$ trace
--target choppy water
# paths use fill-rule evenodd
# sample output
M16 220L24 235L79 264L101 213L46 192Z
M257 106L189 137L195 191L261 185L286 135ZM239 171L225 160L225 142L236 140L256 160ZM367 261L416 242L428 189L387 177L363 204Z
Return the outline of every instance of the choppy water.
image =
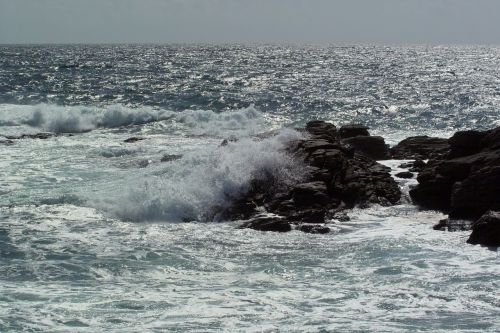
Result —
M340 123L363 122L393 143L414 133L447 136L459 129L500 126L500 47L331 47L223 46L115 46L0 46L0 136L50 132L62 134L45 140L19 139L12 145L0 145L0 331L94 332L179 331L233 331L460 332L500 332L500 264L498 252L466 244L467 233L440 233L430 227L443 216L433 211L421 212L407 202L388 208L377 207L351 212L352 221L333 225L334 234L309 235L298 232L278 234L236 229L236 222L210 222L208 207L225 204L228 196L243 192L250 178L265 170L279 175L283 182L296 182L302 167L279 150L283 142L300 134L283 129L277 137L257 142L250 137L257 133L296 126L317 118ZM159 162L164 154L184 156L177 161ZM222 138L241 138L220 149ZM147 139L134 143L122 142L133 135ZM387 161L396 171L399 161ZM403 189L415 181L401 181Z

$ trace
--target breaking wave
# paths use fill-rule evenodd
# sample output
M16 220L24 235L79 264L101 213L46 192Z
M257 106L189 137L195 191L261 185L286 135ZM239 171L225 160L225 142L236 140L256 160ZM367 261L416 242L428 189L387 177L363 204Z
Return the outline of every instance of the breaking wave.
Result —
M171 121L187 128L194 134L201 134L217 135L228 129L252 129L254 125L258 125L263 115L252 106L229 112L218 113L208 110L187 110L179 112L148 107L132 108L117 104L102 108L87 106L63 106L47 104L25 105L1 104L0 109L0 127L9 126L27 126L45 131L57 133L80 133L89 131L99 128L115 128L134 125L140 125L162 121Z
M164 221L175 222L189 220L207 221L220 219L213 210L216 206L221 209L228 206L234 199L249 189L252 180L274 180L269 186L276 184L292 185L307 177L301 162L289 155L285 150L286 143L292 140L302 138L302 133L289 129L284 129L275 136L262 140L244 138L224 146L219 146L186 154L182 159L156 170L153 174L140 175L148 179L127 180L126 194L116 197L114 193L103 193L100 197L109 199L94 200L91 205L104 210L121 219L132 221Z

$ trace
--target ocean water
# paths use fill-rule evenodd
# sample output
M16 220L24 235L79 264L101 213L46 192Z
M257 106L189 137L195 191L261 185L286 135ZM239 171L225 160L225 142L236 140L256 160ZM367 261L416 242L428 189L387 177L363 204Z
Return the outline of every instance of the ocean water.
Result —
M398 180L405 196L397 206L352 210L349 222L331 223L332 234L310 235L296 231L280 234L238 229L238 221L225 221L212 214L211 208L227 205L230 198L244 192L250 179L271 171L286 185L303 180L302 165L281 150L287 141L302 136L292 128L318 118L339 124L359 122L370 126L372 134L383 135L391 145L408 136L424 134L447 137L459 129L488 129L500 125L500 48L491 46L431 47L354 46L350 47L157 45L53 46L0 46L0 188L0 332L285 332L500 332L500 258L498 252L466 244L468 232L444 233L432 230L432 225L444 216L436 211L420 211L409 202L406 193L415 180ZM43 132L57 134L47 139L21 139L7 145L4 137ZM256 141L255 135L273 130L279 135ZM402 161L384 161L396 174ZM177 159L161 162L164 155L183 155ZM220 148L222 139L239 139ZM145 138L134 143L123 142L130 137Z

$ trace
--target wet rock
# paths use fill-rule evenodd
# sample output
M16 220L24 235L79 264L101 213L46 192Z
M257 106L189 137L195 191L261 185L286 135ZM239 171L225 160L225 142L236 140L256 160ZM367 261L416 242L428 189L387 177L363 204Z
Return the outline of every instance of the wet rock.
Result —
M385 140L379 136L357 136L349 138L343 140L343 143L347 144L354 148L356 152L375 160L383 160L388 159L391 157L389 149L389 146L385 144Z
M240 228L248 228L260 231L284 232L288 232L292 230L291 224L284 219L284 218L276 216L271 217L265 216L258 216L246 222L241 225Z
M341 222L345 222L350 221L350 217L348 216L346 212L335 212L330 216L329 217L330 219L335 220Z
M406 179L410 179L414 177L414 174L413 173L408 171L403 171L405 172L400 172L394 175L397 176L395 177Z
M326 205L330 200L329 196L327 192L327 185L323 182L318 181L314 182L299 184L294 187L292 191L293 198L295 205L300 206L305 206Z
M307 124L303 131L309 133L306 139L291 141L285 149L289 153L304 164L305 181L294 185L280 186L280 184L269 185L273 181L252 181L247 192L234 199L231 205L217 214L228 220L249 219L245 226L260 230L288 228L283 225L292 223L297 225L298 230L315 233L324 233L327 229L317 227L324 223L327 217L338 215L341 222L349 219L346 215L341 216L341 211L357 206L366 206L373 203L388 205L398 202L401 195L398 185L390 175L389 168L378 163L370 157L354 152L355 148L340 141L335 125L319 121L315 121ZM263 208L269 213L279 215L280 219L254 219ZM307 224L314 224L316 227L303 226ZM360 136L349 139L365 138ZM382 145L388 151L382 139Z
M150 163L150 161L146 159L141 159L143 160L139 160L135 162L136 166L139 168L146 168Z
M18 136L7 136L6 138L10 140L27 139L43 139L41 140L47 139L58 135L55 133L37 133L35 134L25 134Z
M184 155L172 154L164 154L160 160L162 162L168 162L180 159Z
M437 159L445 157L450 152L450 146L447 139L424 136L417 136L411 137L405 139L400 142L390 150L393 159Z
M235 137L230 137L228 138L223 140L220 145L222 147L226 146L231 142L236 142L239 140ZM270 136L272 136L271 134Z
M418 172L422 171L426 164L423 160L417 159L417 160L410 162L403 163L398 167L402 168L408 168L410 172Z
M426 164L423 160L419 159L418 159L414 161L412 167L408 170L411 172L418 172L422 171Z
M424 208L438 209L448 213L452 219L476 219L489 210L500 210L500 127L492 130L483 132L471 131L459 132L451 138L451 150L449 155L443 159L430 161L419 174L417 178L419 184L409 192L414 202ZM469 152L469 155L462 155Z
M471 244L479 244L490 247L500 247L500 212L496 211L489 211L482 216L476 221L472 225L472 232L467 242Z
M488 210L500 210L500 159L498 160L499 165L494 167L484 167L479 169L475 169L467 178L460 182L455 183L451 195L451 206L450 217L463 218L476 218L480 216Z
M123 141L123 142L128 143L134 143L140 141L145 140L145 138L139 137L130 137L132 138L128 138Z
M14 144L14 141L8 139L6 140L0 140L0 145L6 145L6 146Z
M368 127L364 125L358 124L349 124L341 127L338 131L341 138L349 138L359 136L369 136Z
M471 221L466 220L444 219L442 220L441 220L435 225L433 227L434 230L445 231L453 232L460 231L469 231L471 228Z
M318 136L322 136L325 138L330 139L334 139L338 138L338 134L335 125L332 124L327 122L321 121L311 121L306 124L305 130L309 133Z
M330 232L331 231L330 228L326 227L326 226L310 224L303 224L299 226L296 229L306 233L317 234L326 234Z

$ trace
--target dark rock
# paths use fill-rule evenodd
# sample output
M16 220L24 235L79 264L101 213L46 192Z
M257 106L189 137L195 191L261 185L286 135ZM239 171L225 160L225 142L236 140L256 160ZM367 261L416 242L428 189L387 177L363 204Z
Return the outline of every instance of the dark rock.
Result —
M334 125L320 121L309 122L303 132L309 133L306 139L290 141L284 150L304 163L305 180L298 184L285 186L274 183L272 176L267 179L254 180L250 183L249 190L233 200L229 207L217 208L214 214L226 220L250 220L243 225L260 230L289 228L285 225L292 223L298 225L297 230L315 233L322 233L328 230L323 227L306 225L323 223L332 216L338 216L338 220L344 221L349 219L342 211L354 207L355 205L364 206L374 203L390 205L399 201L401 195L398 185L391 176L389 168L360 153L350 145L341 142ZM345 140L368 138L371 150L374 140L388 152L382 138L359 136ZM262 209L281 217L269 220L269 217L256 219Z
M400 168L408 168L413 167L413 163L415 162L405 162L407 163L403 163L398 166Z
M325 206L321 207L321 206L314 208L303 208L302 210L298 207L294 206L292 210L285 211L285 215L290 219L298 222L311 223L321 223L325 222L325 217L326 213Z
M292 231L291 225L284 218L280 217L258 216L248 221L247 221L240 226L240 228L248 228L261 231L286 232Z
M500 210L500 160L499 165L494 167L486 167L473 171L469 177L462 181L456 183L452 190L451 197L451 206L450 217L461 218L477 218L489 210Z
M426 164L423 160L417 159L417 160L410 162L403 163L398 167L402 168L408 168L410 172L418 172L422 171Z
M349 206L359 205L369 203L374 203L386 206L395 204L399 201L401 194L399 187L389 173L389 168L372 161L371 164L365 160L354 159L350 161L350 165L346 168L344 177L339 183L337 179L330 190L334 193L339 194L343 201Z
M221 143L220 145L221 147L226 146L231 142L236 142L239 140L235 137L229 137L231 138L224 139Z
M129 143L134 143L140 141L145 140L145 138L139 137L132 137L127 139L126 139L122 142Z
M10 140L27 139L47 139L58 135L55 133L38 133L36 134L23 134L19 136L7 136L6 138Z
M180 159L183 155L170 154L167 154L163 155L160 161L163 162L168 162Z
M327 192L327 187L325 183L317 181L315 182L305 183L296 185L292 191L293 199L296 205L301 207L306 206L322 205L326 205L330 200L329 196Z
M336 212L328 218L339 221L340 222L345 222L350 221L350 217L344 212Z
M339 130L339 134L341 138L349 138L357 136L368 136L370 135L368 131L369 128L367 126L359 124L350 124L342 126Z
M470 131L458 132L450 140L451 151L449 155L439 160L433 160L428 163L419 174L417 178L419 184L409 192L414 202L424 208L438 209L449 213L451 219L476 219L489 210L500 210L500 144L494 140L500 140L500 128L484 132Z
M306 233L317 234L326 234L330 232L331 231L330 228L326 227L326 226L310 224L303 224L299 226L296 229Z
M500 127L497 127L497 128L487 131L486 134L481 143L483 148L494 150L500 149Z
M413 178L414 174L413 173L408 171L403 171L405 172L400 172L394 175L399 178L409 179Z
M311 121L306 124L306 126L305 130L311 134L316 135L321 135L333 139L338 137L337 129L336 128L333 124L322 121Z
M471 228L471 221L466 220L444 219L442 220L441 220L435 225L433 227L434 230L445 231L453 232L460 231L469 231Z
M347 144L354 147L355 151L375 160L380 160L389 159L391 155L390 154L389 147L385 143L384 139L379 136L357 136L349 138L343 140L343 143Z
M500 247L500 212L490 211L482 216L476 221L472 224L472 232L467 242L471 244L479 244L490 247Z
M417 136L404 139L391 149L392 158L397 159L437 159L445 157L450 152L450 146L447 139L424 136Z
M423 176L421 172L417 178L420 183L409 191L410 196L414 203L424 208L440 210L443 211L448 212L450 208L450 202L451 190L454 183L453 179L446 178L440 175L433 173L428 176L425 174L424 176L428 177L428 180L423 181ZM432 170L428 171L432 173Z
M413 162L413 166L409 169L409 171L414 172L418 172L422 171L426 164L423 160L419 159L418 159Z
M464 131L456 132L448 141L450 146L450 150L449 157L451 158L465 156L475 154L479 152L482 148L482 141L486 134L485 132L471 130L469 131Z

